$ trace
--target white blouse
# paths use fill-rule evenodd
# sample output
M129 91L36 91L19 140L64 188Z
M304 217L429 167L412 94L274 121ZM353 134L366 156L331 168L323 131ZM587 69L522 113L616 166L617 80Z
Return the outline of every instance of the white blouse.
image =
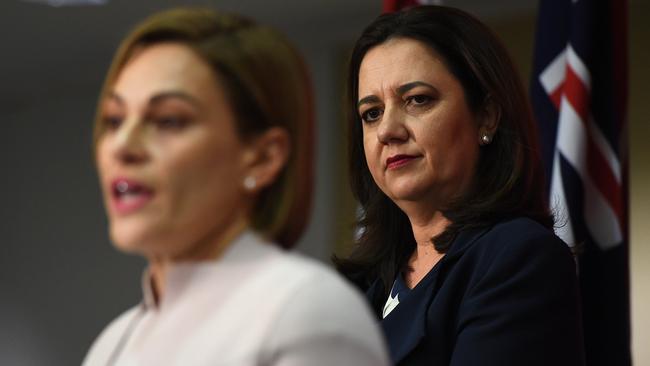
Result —
M323 265L295 254L286 252L248 231L235 240L218 260L177 264L166 272L165 295L158 306L154 303L148 274L143 275L143 301L114 320L100 335L91 348L84 361L83 366L125 365L159 365L263 365L267 366L329 365L381 366L389 363L382 337L368 307L360 295L331 270Z

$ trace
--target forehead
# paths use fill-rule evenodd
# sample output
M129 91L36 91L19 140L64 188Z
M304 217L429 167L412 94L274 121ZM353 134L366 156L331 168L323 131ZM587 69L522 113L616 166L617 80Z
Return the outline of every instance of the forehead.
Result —
M190 48L180 43L161 43L144 47L136 51L119 73L113 87L115 92L126 98L147 98L160 91L181 90L192 94L201 95L215 88L216 78L209 65Z
M362 96L362 91L368 92L373 89L386 87L395 88L404 83L419 80L447 78L453 78L443 61L442 57L434 50L422 42L407 38L393 38L370 49L363 58L359 71L359 95Z

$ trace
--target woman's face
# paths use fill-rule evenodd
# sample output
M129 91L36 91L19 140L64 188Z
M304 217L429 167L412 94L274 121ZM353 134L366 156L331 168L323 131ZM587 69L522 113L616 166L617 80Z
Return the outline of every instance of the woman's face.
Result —
M476 117L468 107L461 84L450 72L437 54L421 42L405 38L396 38L370 49L364 57L360 66L358 89L358 112L361 117L365 155L370 172L379 188L399 206L408 202L414 202L438 209L452 198L462 193L471 182L479 152L479 135Z
M249 198L242 186L250 153L236 132L235 117L217 77L205 62L184 45L176 43L163 43L147 47L136 53L119 74L102 107L104 130L97 143L97 163L113 241L121 250L138 253L150 257L182 257L219 238L248 203Z

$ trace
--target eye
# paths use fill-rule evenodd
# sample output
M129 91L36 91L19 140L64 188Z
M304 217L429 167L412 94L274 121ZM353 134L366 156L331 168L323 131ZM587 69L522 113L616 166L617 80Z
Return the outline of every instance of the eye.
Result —
M377 121L381 116L383 113L382 109L376 108L372 108L362 113L361 114L361 118L364 122L368 123Z
M102 124L109 130L117 130L120 126L122 123L122 117L117 115L107 115L102 118Z
M184 128L189 122L187 118L179 116L161 116L157 117L152 117L152 121L157 128L165 130L178 130Z
M419 106L428 104L433 98L430 97L426 95L416 95L406 98L406 102L408 106L409 105Z

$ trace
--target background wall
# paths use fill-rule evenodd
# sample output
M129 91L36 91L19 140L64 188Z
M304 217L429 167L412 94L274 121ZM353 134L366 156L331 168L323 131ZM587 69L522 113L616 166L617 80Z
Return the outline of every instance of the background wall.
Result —
M92 160L90 139L95 100L103 75L118 41L136 21L155 10L178 4L216 4L218 8L247 14L282 29L300 48L311 68L316 89L318 128L316 191L311 223L299 247L302 252L326 261L336 245L345 242L350 235L354 204L350 201L346 185L344 123L341 117L342 69L349 49L358 33L380 12L381 0L296 0L277 2L258 0L187 1L173 0L145 1L113 0L105 7L55 8L12 0L0 3L0 166L3 172L0 184L0 365L78 365L91 342L108 321L139 300L139 277L144 261L117 253L108 242L104 215ZM650 161L650 128L647 122L647 109L650 56L645 45L650 37L650 27L642 16L650 14L647 1L631 0L630 5L631 25L630 29L631 95L630 111L632 220L631 273L635 365L650 365L650 341L650 318L644 310L650 308L650 247L647 239L650 235ZM536 0L502 0L491 2L476 0L448 0L447 4L460 7L478 15L496 29L512 52L524 77L530 74Z
M650 142L650 111L648 104L650 97L650 51L648 47L650 39L650 25L647 18L650 13L650 2L638 0L631 2L629 11L630 21L630 101L629 105L630 171L631 239L630 258L631 274L632 327L633 353L635 364L641 366L650 365L650 311L650 242Z

